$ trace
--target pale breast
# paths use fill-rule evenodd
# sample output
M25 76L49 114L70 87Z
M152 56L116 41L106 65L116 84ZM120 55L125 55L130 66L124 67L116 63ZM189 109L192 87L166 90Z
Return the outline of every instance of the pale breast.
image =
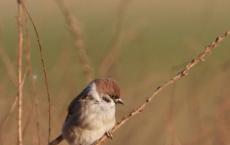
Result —
M115 122L115 105L113 102L109 103L103 102L96 102L92 100L93 101L84 101L80 103L79 102L78 110L68 119L63 127L63 135L66 140L72 145L90 145L100 138L102 136L114 126Z

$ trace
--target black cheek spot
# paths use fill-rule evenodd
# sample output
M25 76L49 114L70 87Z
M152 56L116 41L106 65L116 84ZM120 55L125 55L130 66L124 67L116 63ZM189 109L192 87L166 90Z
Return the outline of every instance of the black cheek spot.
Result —
M110 99L104 96L102 98L105 102L110 103L112 101Z
M115 95L111 97L115 100L120 98L118 97L120 96Z

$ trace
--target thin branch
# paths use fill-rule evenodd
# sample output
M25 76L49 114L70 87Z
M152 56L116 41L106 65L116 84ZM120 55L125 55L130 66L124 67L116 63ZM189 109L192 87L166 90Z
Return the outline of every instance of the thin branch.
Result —
M65 0L56 0L57 4L59 7L65 18L67 24L69 28L70 33L73 35L74 41L75 46L78 52L78 56L80 61L80 63L82 66L83 72L85 76L87 81L89 82L90 81L94 78L94 73L92 65L91 67L90 59L86 51L85 43L84 43L82 31L81 29L79 20L69 11L69 8L66 3Z
M18 58L17 62L18 68L17 76L18 84L18 102L18 125L17 123L18 131L18 145L22 145L23 144L22 135L22 109L23 105L22 98L23 97L22 94L23 93L22 90L22 61L23 43L23 24L22 20L23 16L22 1L23 0L17 0L18 8L18 15L17 19L18 23Z
M41 43L39 34L36 26L33 20L33 19L30 14L24 3L22 3L23 8L27 15L32 25L36 35L38 46L39 46L40 58L42 65L42 66L44 77L45 84L46 88L48 103L48 123L49 121L48 126L49 126L48 129L48 142L50 142L51 134L51 100L49 88L48 81L48 77L47 75L45 63L43 49Z
M118 14L117 19L117 21L115 27L115 31L113 35L112 39L109 45L109 49L110 48L106 55L102 61L99 68L99 75L104 77L105 75L106 77L109 71L118 59L119 55L121 51L121 47L119 46L121 42L123 33L123 28L124 24L125 14L127 12L127 8L130 3L133 0L121 0L119 6Z
M219 36L212 42L207 46L206 46L202 52L188 63L185 68L169 80L158 87L156 89L151 96L147 97L144 103L129 113L125 116L112 128L111 133L113 133L123 125L129 120L133 117L140 113L144 111L145 108L155 97L157 95L166 88L171 85L175 83L182 78L188 75L190 70L199 63L205 60L206 56L207 56L211 53L213 49L217 47L219 43L221 43L229 34L230 36L230 31L226 31L223 35ZM104 136L95 143L95 145L101 145L106 142L107 137L105 134Z
M0 127L0 142L1 144L2 134L3 128L4 128L9 119L10 115L14 112L15 108L16 107L19 100L17 99L19 99L18 94L17 95L14 100L10 108L3 119L1 120ZM27 74L27 71L26 71L21 79L21 83L19 84L21 84L21 88L25 87L24 86L25 79Z
M9 77L13 83L16 88L18 89L18 82L14 80L14 79L16 75L14 71L13 65L11 61L6 53L2 47L0 47L0 55L2 60L6 67ZM16 95L14 100L10 108L7 112L5 116L1 121L0 126L0 143L2 138L2 133L3 129L8 121L10 116L14 111L16 106L17 106L18 100L18 95ZM25 80L25 76L27 75L27 71L26 71L21 79L21 88L23 88Z

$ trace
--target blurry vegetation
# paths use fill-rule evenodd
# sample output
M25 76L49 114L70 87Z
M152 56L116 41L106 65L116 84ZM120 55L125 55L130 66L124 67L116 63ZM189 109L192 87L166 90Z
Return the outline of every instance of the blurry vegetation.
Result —
M190 1L176 0L172 1L160 0L153 1L149 0L140 1L136 0L129 0L123 20L121 41L119 45L121 49L117 60L107 75L117 80L121 86L126 105L118 107L117 114L118 119L143 101L145 97L150 95L153 89L176 73L211 41L219 34L230 28L230 2L226 0L216 0ZM147 107L146 111L135 118L131 119L129 123L116 132L112 141L108 141L107 144L114 145L120 145L124 144L131 145L174 145L230 145L230 127L229 115L230 107L230 83L230 40L226 39L205 62L192 70L190 75L162 93ZM74 46L74 39L68 31L68 27L62 14L54 0L45 0L35 1L25 0L38 29L44 49L52 101L52 137L56 136L61 129L68 104L79 92L87 84L79 63L77 51ZM118 20L118 13L121 0L103 0L99 1L87 0L65 0L70 6L70 10L79 20L87 53L88 53L97 76L100 64L110 48L110 44L116 30L116 24ZM0 0L0 47L11 62L9 67L16 70L17 46L16 5L15 1ZM32 27L30 27L32 64L38 100L41 144L45 144L47 139L47 108L45 88L42 78L42 72L36 39ZM12 75L5 65L2 55L0 58L0 121L4 120L14 100L17 93L15 85L11 80ZM24 144L36 144L36 116L33 108L33 93L27 77L24 88L24 137ZM16 144L16 111L13 111L5 125L1 128L0 145Z

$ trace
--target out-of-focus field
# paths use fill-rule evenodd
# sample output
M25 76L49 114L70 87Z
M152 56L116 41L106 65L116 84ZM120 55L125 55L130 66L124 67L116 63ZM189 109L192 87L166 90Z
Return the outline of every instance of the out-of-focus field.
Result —
M125 114L143 102L145 98L150 95L156 87L167 80L179 71L210 42L218 35L230 28L230 0L195 0L191 1L177 0L170 1L162 0L130 0L125 9L121 41L118 46L121 50L118 59L108 75L119 82L125 102L125 106L118 106L117 113L118 120ZM108 141L107 145L226 145L230 145L230 44L230 39L227 38L212 54L206 61L194 68L188 76L165 90L153 100L144 112L132 119L115 133L113 140ZM44 50L52 103L52 138L56 137L61 130L68 104L83 88L86 84L72 36L68 31L68 27L63 16L54 0L42 0L36 1L26 0L27 6L37 26ZM120 0L66 0L71 7L70 11L79 19L88 54L97 76L101 62L110 49L110 43L113 38L120 5ZM33 101L34 97L29 79L25 79L25 85L23 91L23 139L25 145L37 144L36 118L40 121L39 134L42 145L46 144L48 131L47 97L44 83L36 38L32 27L30 27L31 43L31 55L38 100L38 111L36 111ZM0 122L5 119L17 94L17 90L10 76L16 79L17 41L17 27L16 23L17 9L16 1L0 0L0 46L10 58L14 70L10 71L5 66L4 59L1 55L0 66ZM11 145L16 144L17 136L17 110L15 109L1 129L0 145ZM66 141L61 144L66 145Z

